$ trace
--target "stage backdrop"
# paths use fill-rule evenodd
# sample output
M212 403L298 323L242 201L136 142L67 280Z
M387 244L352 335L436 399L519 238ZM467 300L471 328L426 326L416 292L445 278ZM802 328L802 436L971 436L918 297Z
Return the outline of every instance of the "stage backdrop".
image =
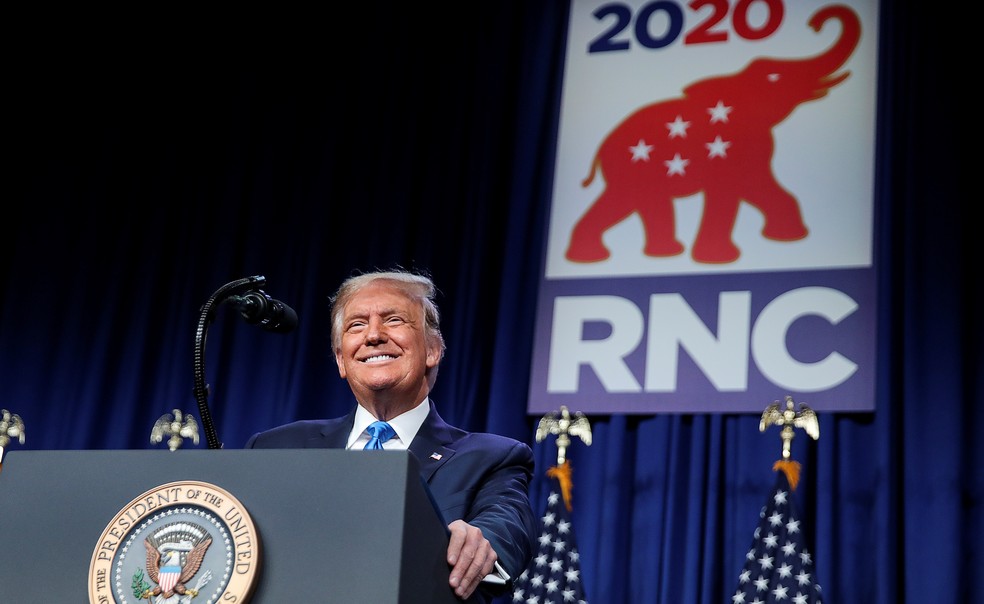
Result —
M265 332L222 305L208 331L204 361L212 414L224 448L240 448L252 433L287 421L341 414L354 404L329 351L328 296L352 270L400 265L429 271L438 284L448 351L433 397L444 418L467 429L493 431L533 443L538 464L531 496L538 511L546 508L547 469L556 463L555 441L534 442L538 413L528 413L537 333L546 328L538 305L558 180L558 152L582 155L569 169L584 179L603 140L643 99L599 117L582 148L557 149L573 8L564 1L486 2L477 13L438 4L387 3L292 16L291 47L266 43L282 33L271 21L255 27L197 28L189 20L154 35L139 23L42 15L10 24L19 32L5 69L7 177L0 255L0 406L23 417L27 441L7 449L162 449L148 438L156 419L175 408L194 414L194 342L202 304L223 285L254 274L266 276L265 291L297 310L299 327L287 334ZM863 28L846 80L796 109L781 127L809 128L822 114L826 140L837 149L851 139L860 158L872 148L870 125L829 123L826 113L856 86L877 86L873 167L853 165L831 174L823 156L777 147L776 153L815 184L780 179L803 203L809 238L771 243L743 229L738 264L762 244L775 246L774 262L823 234L813 209L833 184L873 168L871 225L842 221L844 236L870 234L875 310L856 329L874 335L873 399L867 409L821 411L819 441L799 433L791 453L804 467L795 498L819 583L830 603L974 602L984 567L982 448L981 293L971 179L973 38L969 8L911 3L852 4ZM573 520L585 593L592 603L730 603L763 506L777 481L771 465L781 454L777 428L759 433L760 411L791 389L781 382L746 401L744 411L590 413L594 442L572 444ZM797 259L774 283L744 284L756 271L738 272L743 283L703 293L670 287L652 293L685 292L676 309L692 308L707 334L716 333L718 309L747 303L731 292L752 291L752 306L790 291L794 273L816 285ZM828 20L818 33L803 19L831 3L785 1L782 26L762 46L792 31L796 46L760 54L798 59L826 51L838 36L844 19ZM686 84L741 68L747 57L731 62L661 82L645 102L671 98ZM661 275L660 280L718 278L692 258L694 234L678 229L679 262L701 273ZM660 268L666 259L640 257L639 222L615 226L636 231L612 257ZM578 188L571 221L594 201L603 183L597 175L590 191ZM681 2L656 2L652 18L676 5L691 23L705 13ZM852 63L868 54L877 29L877 68ZM581 410L579 401L559 396L546 406ZM778 2L720 3L755 11ZM805 390L794 398L817 406L822 399ZM844 351L840 335L817 350ZM572 270L595 271L595 264L563 261ZM818 315L810 323L834 330L833 321ZM633 44L627 55L661 55ZM631 303L648 313L648 298Z

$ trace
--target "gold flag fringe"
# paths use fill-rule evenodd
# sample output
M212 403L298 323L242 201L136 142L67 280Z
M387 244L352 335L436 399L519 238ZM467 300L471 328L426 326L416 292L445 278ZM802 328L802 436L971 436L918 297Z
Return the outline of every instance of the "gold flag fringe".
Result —
M786 475L788 481L792 490L796 489L800 476L800 472L801 466L798 462L790 460L779 460L774 463L773 468L774 471L783 471Z
M572 511L572 488L571 467L569 461L564 461L561 465L551 467L546 472L546 476L557 479L560 485L562 495L568 512Z

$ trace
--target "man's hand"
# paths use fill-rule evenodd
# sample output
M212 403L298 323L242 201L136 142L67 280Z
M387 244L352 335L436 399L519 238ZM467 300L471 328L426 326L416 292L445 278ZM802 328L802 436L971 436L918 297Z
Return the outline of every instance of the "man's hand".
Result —
M448 549L448 562L451 567L449 583L457 596L462 599L467 599L475 591L482 579L492 571L497 560L497 556L490 543L483 535L480 529L459 519L454 521L448 525L451 533Z

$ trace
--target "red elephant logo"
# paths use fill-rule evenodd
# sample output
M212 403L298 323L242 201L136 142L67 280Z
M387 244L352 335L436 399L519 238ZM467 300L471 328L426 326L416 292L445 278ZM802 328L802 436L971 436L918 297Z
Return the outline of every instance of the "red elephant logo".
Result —
M601 238L606 231L637 212L645 228L644 254L655 258L679 255L686 247L677 239L673 200L703 192L704 208L690 255L700 263L730 263L738 259L741 252L731 238L742 200L757 208L764 217L763 237L777 241L796 241L809 235L796 197L777 181L771 166L774 149L773 128L786 119L799 104L820 99L851 73L834 74L850 58L860 39L861 26L857 13L843 5L821 8L808 23L817 32L831 19L839 20L843 31L836 42L822 54L804 59L755 59L741 72L697 81L686 87L683 96L644 106L619 123L601 143L582 186L587 187L599 172L605 177L605 189L574 225L566 255L567 260L584 263L606 260L611 255Z

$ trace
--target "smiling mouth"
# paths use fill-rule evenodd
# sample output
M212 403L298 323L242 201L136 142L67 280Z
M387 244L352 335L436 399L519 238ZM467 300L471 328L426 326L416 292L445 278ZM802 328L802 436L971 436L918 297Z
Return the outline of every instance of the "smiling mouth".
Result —
M360 362L369 364L373 363L386 361L395 359L397 357L390 355L374 355L363 360Z

